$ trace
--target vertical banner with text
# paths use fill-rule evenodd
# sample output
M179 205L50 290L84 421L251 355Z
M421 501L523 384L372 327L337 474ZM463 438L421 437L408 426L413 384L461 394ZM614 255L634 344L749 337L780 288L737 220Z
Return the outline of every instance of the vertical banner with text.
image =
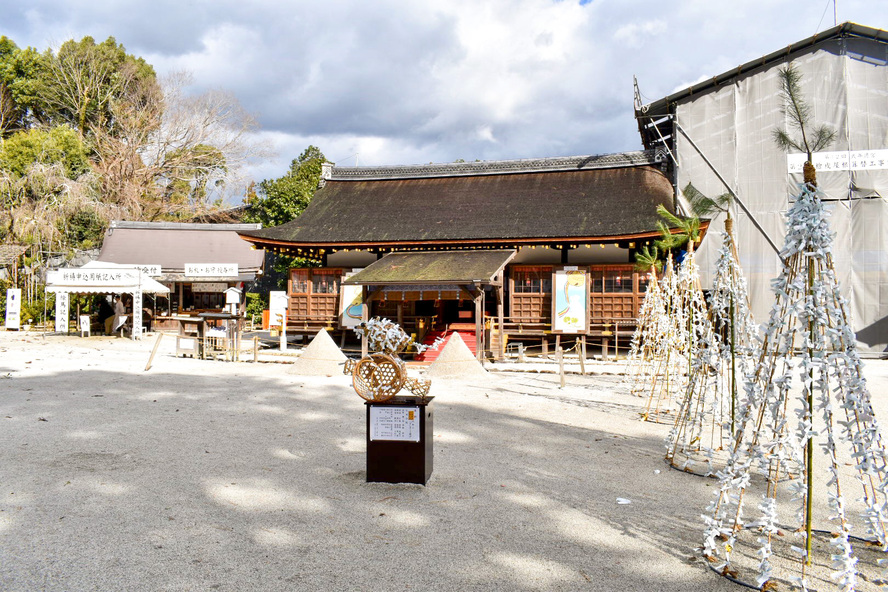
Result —
M20 329L21 299L21 288L7 288L5 326L7 330L14 329Z

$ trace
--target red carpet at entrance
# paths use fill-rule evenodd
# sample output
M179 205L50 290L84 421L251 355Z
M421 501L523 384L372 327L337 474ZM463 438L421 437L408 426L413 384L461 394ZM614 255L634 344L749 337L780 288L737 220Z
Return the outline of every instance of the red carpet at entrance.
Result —
M427 333L423 341L423 345L430 345L443 335L445 341L435 350L429 349L415 357L415 361L431 363L436 359L441 351L442 351L453 334L458 333L473 355L476 355L475 331L460 330L458 331L431 331Z

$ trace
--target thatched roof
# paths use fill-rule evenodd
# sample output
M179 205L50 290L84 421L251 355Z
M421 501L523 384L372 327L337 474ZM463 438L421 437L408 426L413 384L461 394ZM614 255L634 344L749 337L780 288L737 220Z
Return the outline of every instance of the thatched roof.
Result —
M0 266L5 266L13 264L20 256L26 252L28 247L19 245L0 245Z
M657 205L662 204L673 212L673 186L659 168L651 151L603 156L431 165L416 167L336 168L302 215L287 224L256 231L238 232L245 239L260 246L301 247L368 247L390 245L512 244L547 241L586 241L628 239L657 235Z

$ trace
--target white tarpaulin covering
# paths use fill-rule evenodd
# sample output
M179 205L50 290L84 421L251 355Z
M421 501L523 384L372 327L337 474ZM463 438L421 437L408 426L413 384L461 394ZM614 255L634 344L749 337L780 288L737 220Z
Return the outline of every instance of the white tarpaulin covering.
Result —
M142 293L168 294L170 290L149 276L136 266L121 265L107 262L92 261L79 268L65 268L47 272L45 292L56 293L56 331L67 332L68 308L68 294L73 293L115 293L132 295L132 309L136 314L132 314L132 338L140 338L142 330Z
M792 56L792 61L802 75L802 93L811 107L814 125L828 124L837 130L837 139L820 155L816 155L818 185L825 194L835 237L833 253L837 276L850 303L850 313L862 352L882 352L888 350L888 157L888 100L888 45L867 39L833 38ZM794 156L782 152L773 141L773 130L780 128L797 135L785 122L778 70L785 63L772 63L735 78L731 82L681 101L675 108L677 122L688 135L677 134L678 186L682 190L689 182L711 198L727 191L712 169L717 170L780 249L783 245L785 212L802 179ZM747 276L753 313L757 323L766 323L774 298L769 282L780 273L779 258L740 207L735 207L735 232L741 263ZM709 286L720 246L723 215L714 220L697 256L705 288ZM710 168L700 152L713 164Z

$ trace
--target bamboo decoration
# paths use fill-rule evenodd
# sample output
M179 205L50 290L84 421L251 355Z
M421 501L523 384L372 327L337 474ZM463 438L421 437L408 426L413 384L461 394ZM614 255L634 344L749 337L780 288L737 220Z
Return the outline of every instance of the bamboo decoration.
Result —
M878 579L877 563L885 561L888 474L885 447L873 412L845 301L836 278L827 216L813 184L802 185L788 214L782 272L773 284L776 297L764 335L760 354L745 389L745 405L739 414L737 429L717 495L707 510L703 552L717 571L764 590L787 586L802 590L835 588L846 592L855 590L861 577L871 582Z
M671 413L674 401L686 392L692 362L700 356L699 349L711 340L712 329L699 279L699 272L695 259L693 247L692 242L672 282L667 282L663 289L665 306L664 325L659 335L659 341L656 346L658 353L650 380L645 386L648 400L641 418L650 421L661 421L661 414Z
M666 440L666 460L674 467L689 472L710 476L714 474L716 457L720 455L719 463L724 465L724 449L729 448L735 430L738 411L738 392L744 375L751 371L753 356L758 350L757 330L752 320L745 280L739 264L732 228L733 219L729 215L726 219L722 246L717 263L713 287L708 300L711 326L701 334L701 344L693 361L686 391L675 419L675 423Z
M657 334L665 318L665 312L663 294L654 269L650 273L650 282L636 324L636 328L632 336L625 375L627 381L633 383L632 391L636 393L636 385L642 381L642 377L650 375L655 355L655 345L657 341ZM670 260L667 273L672 274L671 260Z

